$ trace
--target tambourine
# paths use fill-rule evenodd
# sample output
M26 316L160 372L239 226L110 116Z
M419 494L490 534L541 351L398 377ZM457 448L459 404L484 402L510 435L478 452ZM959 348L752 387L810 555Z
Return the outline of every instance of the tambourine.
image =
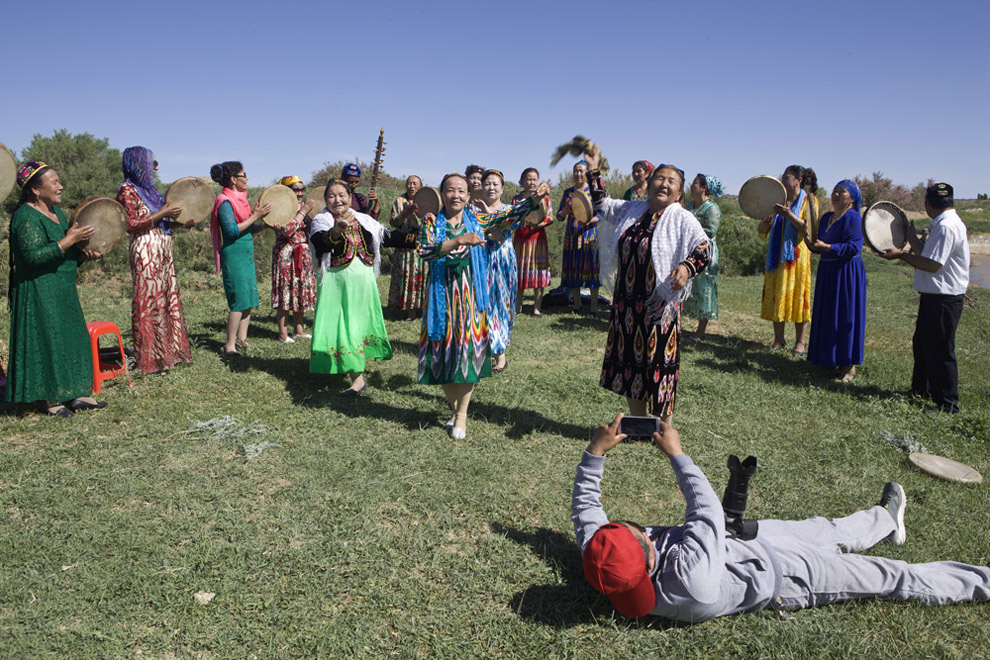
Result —
M107 197L94 197L84 201L75 208L71 215L71 224L76 224L81 227L93 226L95 230L90 238L77 244L80 248L92 250L104 255L118 245L127 233L127 213L123 206L115 200Z
M775 204L784 204L786 200L786 191L782 183L774 177L767 175L759 175L751 178L744 183L739 192L738 199L741 210L750 218L762 220L768 216L777 214L774 209Z
M196 222L208 218L212 212L215 201L215 194L210 180L200 177L182 177L173 182L168 188L165 195L165 207L176 206L183 208L181 214L171 221L177 224L184 224L191 219Z
M883 252L890 249L902 249L907 242L907 238L910 227L906 213L894 203L885 201L878 201L869 207L863 217L863 235L869 245L878 252Z
M288 225L299 211L299 204L295 192L290 188L281 184L277 184L264 189L257 203L258 205L271 204L271 210L261 220L266 224L276 229Z

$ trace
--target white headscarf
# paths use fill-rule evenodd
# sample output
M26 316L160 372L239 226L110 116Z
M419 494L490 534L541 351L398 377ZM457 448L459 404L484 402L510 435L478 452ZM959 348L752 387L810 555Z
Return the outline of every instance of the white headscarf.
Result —
M374 270L376 277L380 274L380 268L381 258L380 251L383 240L389 232L384 226L368 215L356 211L352 211L354 217L365 231L371 234L372 240L372 249L374 256ZM314 217L311 224L310 236L322 231L328 231L334 226L335 221L331 212L325 208L323 212ZM331 253L325 252L320 260L319 273L319 279L322 280L330 263Z

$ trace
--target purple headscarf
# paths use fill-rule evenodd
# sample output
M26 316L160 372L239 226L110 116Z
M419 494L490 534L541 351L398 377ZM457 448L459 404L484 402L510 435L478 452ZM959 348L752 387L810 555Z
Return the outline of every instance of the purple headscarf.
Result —
M165 202L164 196L159 192L155 185L155 173L153 153L149 149L139 146L135 146L124 149L122 160L122 168L125 182L135 187L139 195L152 214L160 210ZM171 234L171 222L167 217L159 221L158 226L167 234Z

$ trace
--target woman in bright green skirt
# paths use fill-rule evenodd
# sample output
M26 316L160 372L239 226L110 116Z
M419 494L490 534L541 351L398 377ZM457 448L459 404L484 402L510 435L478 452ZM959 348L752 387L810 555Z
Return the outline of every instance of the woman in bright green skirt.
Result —
M381 247L409 247L415 239L415 233L392 233L368 215L351 210L351 191L342 181L334 180L328 184L325 193L326 208L312 220L311 239L318 258L318 286L310 365L310 373L349 374L354 380L343 396L356 396L368 389L363 374L369 360L388 360L393 354L385 326L376 278L379 268Z

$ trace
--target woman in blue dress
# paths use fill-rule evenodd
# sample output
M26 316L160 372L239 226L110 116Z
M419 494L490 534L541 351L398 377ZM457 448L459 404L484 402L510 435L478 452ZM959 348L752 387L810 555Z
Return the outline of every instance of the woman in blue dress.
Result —
M517 257L511 235L519 225L518 221L514 224L490 230L486 234L486 247L489 259L489 284L491 305L489 316L490 339L493 362L492 373L501 373L507 366L506 352L515 320L518 283ZM484 194L481 200L475 202L483 213L498 213L512 208L502 201L504 177L501 171L490 169L483 173L482 186Z
M818 236L810 248L821 256L816 279L808 352L808 360L813 364L838 368L837 382L848 383L855 377L856 366L862 363L864 354L867 279L862 259L862 219L860 213L862 198L858 187L852 180L841 180L830 194L833 211L824 215L819 224Z

